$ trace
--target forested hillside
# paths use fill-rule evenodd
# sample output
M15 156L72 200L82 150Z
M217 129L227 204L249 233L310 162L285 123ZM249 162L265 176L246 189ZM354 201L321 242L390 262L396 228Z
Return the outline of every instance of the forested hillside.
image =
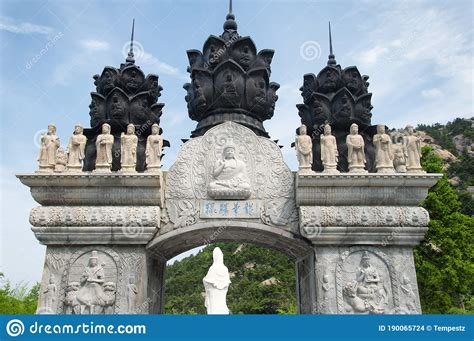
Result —
M166 296L165 313L178 314L188 313L205 314L204 299L204 287L202 281L212 263L212 250L218 245L224 253L224 261L229 270L232 283L229 289L227 299L229 308L232 314L288 314L296 312L295 269L295 262L287 256L277 251L250 244L226 243L215 243L206 247L195 256L188 257L167 267L166 280Z

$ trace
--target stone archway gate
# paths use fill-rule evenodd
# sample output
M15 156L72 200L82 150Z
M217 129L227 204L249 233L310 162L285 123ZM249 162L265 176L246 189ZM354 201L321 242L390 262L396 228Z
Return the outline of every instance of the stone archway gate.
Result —
M191 139L182 146L175 162L168 172L160 174L91 174L19 174L20 181L30 187L33 198L41 205L31 210L30 223L37 239L47 247L37 313L73 314L88 313L162 313L164 297L164 273L167 260L191 248L216 241L238 241L254 243L280 250L296 260L298 308L300 313L421 313L412 249L424 237L429 219L427 211L417 206L440 175L428 174L333 174L295 175L285 164L279 147L269 139L257 136L250 130L236 123L226 122L209 130L204 136ZM219 179L215 170L226 146L232 146L241 169L245 168L246 177L236 182ZM89 296L83 284L85 277L92 276L99 267L102 274L102 283L105 298L84 309L84 298Z

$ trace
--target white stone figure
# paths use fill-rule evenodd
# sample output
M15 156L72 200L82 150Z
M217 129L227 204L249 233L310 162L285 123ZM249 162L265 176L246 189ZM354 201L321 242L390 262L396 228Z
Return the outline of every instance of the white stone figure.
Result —
M374 266L370 264L370 257L367 251L364 251L361 258L360 265L356 272L356 280L352 282L348 282L344 287L343 292L345 301L349 304L355 313L361 313L384 314L387 301L387 294L382 279Z
M377 134L375 134L373 138L373 142L375 146L375 156L376 169L378 173L394 173L393 160L393 156L394 158L391 142L390 136L385 133L385 125L378 124L377 127Z
M92 251L87 265L86 265L80 278L80 282L81 288L78 290L76 298L80 306L80 314L94 314L99 313L103 304L104 291L102 286L104 282L105 273L102 265L99 265L98 260L98 255L97 251Z
M127 130L126 135L122 133L121 138L121 172L132 173L136 173L137 152L138 138L135 134L135 126L132 124L127 125Z
M391 146L394 152L393 165L397 173L405 173L407 172L406 165L406 158L404 148L402 144L396 144Z
M83 127L79 123L75 125L74 133L71 137L67 148L68 150L68 157L67 168L68 172L80 172L82 169L82 162L85 157L85 150L87 139L83 134Z
M218 199L247 199L251 196L250 182L247 174L246 165L243 161L239 160L235 157L235 146L228 144L223 148L223 158L216 161L213 170L213 181L210 182L208 189L208 193L211 198Z
M229 310L226 303L226 297L229 286L231 282L228 269L224 264L223 259L223 254L220 248L216 247L213 251L213 264L209 269L207 275L203 278L203 282L205 289L205 305L207 309L207 314L229 314Z
M152 134L147 138L146 151L146 168L147 172L161 172L161 160L163 144L163 137L159 134L160 128L156 123L152 125Z
M295 138L295 148L297 153L297 157L299 164L299 169L298 174L314 174L314 171L312 171L313 152L312 151L312 141L311 137L307 135L307 128L304 124L299 127L299 134Z
M107 172L105 173L111 172L112 160L112 149L114 141L114 137L111 133L111 128L109 124L105 123L102 126L102 134L98 135L96 141L96 149L97 151L96 164L94 172Z
M328 123L324 127L324 134L320 136L321 154L321 158L324 168L324 173L340 173L337 169L338 157L338 152L336 139L331 133L331 127Z
M350 134L346 138L346 142L348 150L348 155L349 173L368 173L365 169L365 165L366 161L364 148L365 144L362 136L358 134L358 125L354 123L350 128Z
M136 285L135 284L135 280L133 276L129 278L129 283L127 286L127 297L128 313L135 313L136 299L136 297L138 293L138 289Z
M49 124L48 127L47 133L41 137L41 142L40 151L38 159L39 164L39 168L37 172L44 173L50 173L54 170L56 162L56 154L57 150L60 146L60 142L59 138L56 134L56 126L53 124Z
M61 147L59 147L56 153L56 160L55 165L54 172L61 173L66 171L67 159L67 155L63 148Z
M43 293L45 295L44 302L44 307L45 312L52 313L56 312L55 311L55 307L56 297L57 287L55 283L55 279L54 275L51 274L49 279L49 283Z
M405 305L408 310L407 313L417 313L416 302L416 295L413 290L412 287L410 279L405 275L404 275L400 286L402 294L402 300L404 301Z
M406 129L407 136L406 134L403 138L403 144L405 151L407 173L424 173L423 169L422 169L420 161L421 157L421 140L419 136L414 135L414 130L412 126L408 125Z

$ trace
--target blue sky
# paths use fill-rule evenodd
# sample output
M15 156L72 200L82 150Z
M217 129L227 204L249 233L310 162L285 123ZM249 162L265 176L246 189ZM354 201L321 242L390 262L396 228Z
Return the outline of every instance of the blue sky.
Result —
M76 122L88 126L89 91L94 91L92 76L101 72L105 65L117 66L126 59L123 50L129 40L132 17L136 19L135 30L137 62L145 73L157 73L164 88L160 101L166 104L161 122L165 137L173 146L165 152L164 168L168 169L174 159L183 138L187 138L196 124L188 118L182 85L188 81L186 49L201 48L209 34L220 35L227 10L227 0L187 1L2 1L0 6L1 76L1 213L0 270L15 282L22 280L33 282L39 280L44 258L44 246L39 245L30 229L28 218L30 209L36 205L26 188L14 177L14 173L31 172L36 169L38 137L51 122L57 125L62 144L66 144ZM299 91L304 73L317 73L326 64L328 52L327 21L331 20L335 58L344 67L356 64L363 75L368 73L373 106L373 123L384 123L391 127L402 127L408 124L446 122L454 117L473 117L473 5L471 1L318 1L270 0L252 1L234 0L234 11L241 36L250 35L260 49L271 48L276 50L272 65L272 80L281 84L274 118L264 123L272 138L280 140L285 158L292 169L296 169L295 153L290 147L299 119L295 105L303 102ZM313 47L314 55L304 54L307 46Z

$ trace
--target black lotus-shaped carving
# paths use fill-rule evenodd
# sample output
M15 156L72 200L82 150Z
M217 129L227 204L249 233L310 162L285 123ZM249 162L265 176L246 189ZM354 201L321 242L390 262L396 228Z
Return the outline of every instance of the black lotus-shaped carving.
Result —
M298 111L303 123L308 127L309 134L320 133L321 126L326 123L332 124L333 128L348 129L351 123L357 123L363 128L371 125L372 110L371 99L372 94L367 92L368 84L368 76L361 76L356 66L351 66L342 70L340 65L327 65L319 72L317 76L311 73L304 75L303 85L300 89L304 104L297 105Z
M146 76L140 68L133 63L125 63L118 69L109 66L105 67L102 73L93 77L95 81L96 91L91 93L91 101L89 114L91 127L97 127L106 122L123 127L131 123L137 125L159 123L164 104L156 102L161 95L162 88L158 83L158 76L153 74Z
M201 52L195 49L187 51L189 63L188 71L191 77L191 83L186 83L183 87L187 93L185 97L190 118L198 122L197 128L193 131L191 136L202 136L209 128L226 121L232 121L240 123L248 127L259 135L268 137L262 122L273 117L277 97L276 92L279 87L278 83L270 82L271 66L274 51L269 49L261 50L258 54L254 41L249 37L242 37L236 32L237 27L233 15L229 14L224 25L224 33L220 36L211 35L204 44Z

